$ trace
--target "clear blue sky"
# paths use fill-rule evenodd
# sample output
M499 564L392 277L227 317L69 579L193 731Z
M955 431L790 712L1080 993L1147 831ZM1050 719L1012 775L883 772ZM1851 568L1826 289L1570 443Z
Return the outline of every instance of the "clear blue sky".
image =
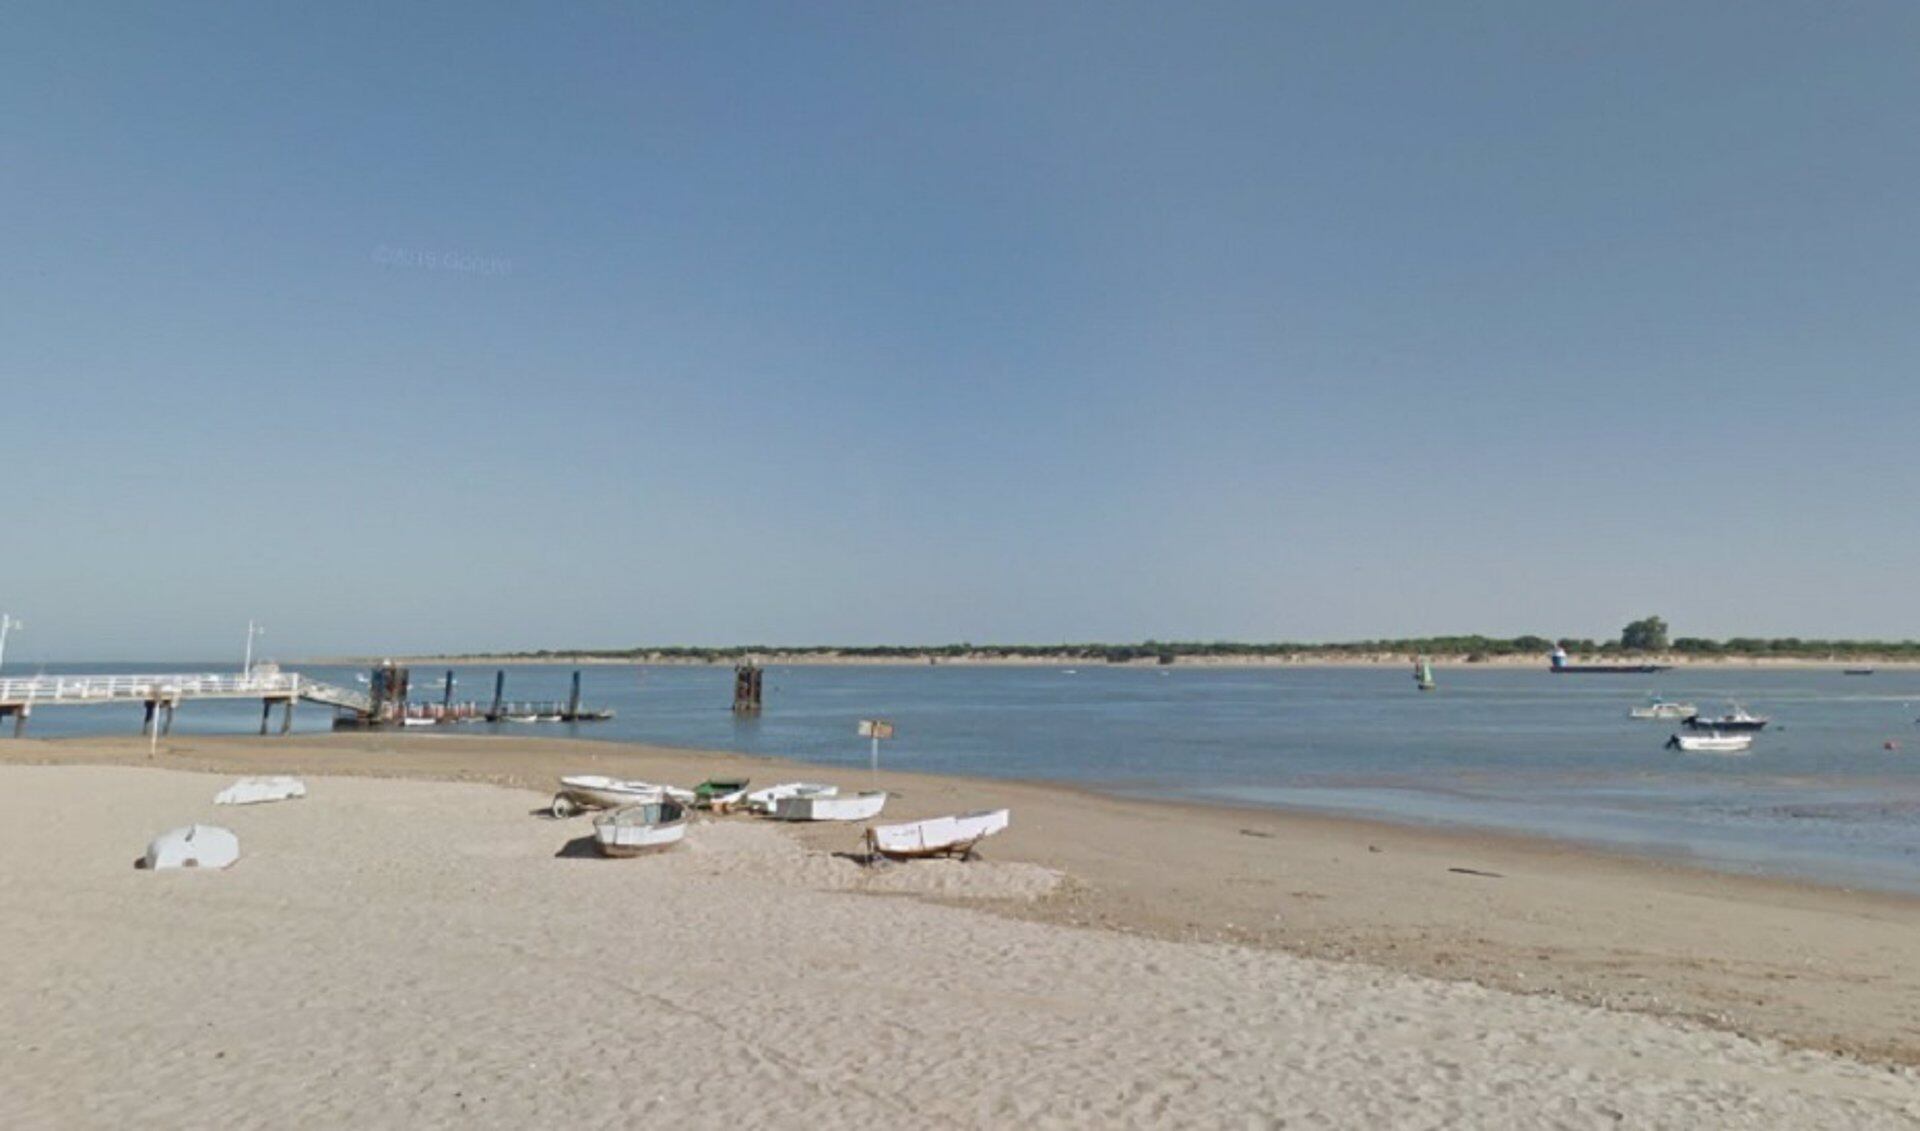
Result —
M16 658L208 654L235 649L249 615L269 623L269 652L311 653L654 643L1353 637L1450 631L1609 635L1630 617L1660 611L1683 633L1920 636L1915 446L1920 274L1920 9L1908 4L1514 3L1491 4L13 5L0 20L0 471L0 607L28 620Z

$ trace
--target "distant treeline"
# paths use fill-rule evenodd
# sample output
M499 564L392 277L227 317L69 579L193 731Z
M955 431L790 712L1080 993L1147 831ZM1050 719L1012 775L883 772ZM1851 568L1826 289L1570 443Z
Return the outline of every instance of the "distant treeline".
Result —
M604 650L544 650L499 654L503 659L583 659L721 663L768 656L914 661L949 659L998 660L1065 660L1114 663L1155 662L1168 665L1183 659L1205 660L1333 658L1404 654L1457 657L1470 661L1521 655L1545 656L1558 644L1575 654L1642 655L1652 652L1701 657L1814 659L1893 658L1920 659L1920 641L1827 640L1794 638L1676 638L1662 648L1632 648L1619 641L1527 635L1509 638L1462 635L1326 643L1146 641L1135 644L1077 643L1041 644L851 645L745 645L721 647L667 646Z

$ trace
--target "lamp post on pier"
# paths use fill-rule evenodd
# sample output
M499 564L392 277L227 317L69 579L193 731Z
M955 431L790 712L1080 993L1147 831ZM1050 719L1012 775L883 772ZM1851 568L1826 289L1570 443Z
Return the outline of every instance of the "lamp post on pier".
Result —
M4 664L5 645L10 632L24 627L21 622L9 614L0 614L0 667Z
M243 664L243 676L251 677L254 643L256 636L264 634L264 626L259 625L256 621L250 619L248 623L245 656Z

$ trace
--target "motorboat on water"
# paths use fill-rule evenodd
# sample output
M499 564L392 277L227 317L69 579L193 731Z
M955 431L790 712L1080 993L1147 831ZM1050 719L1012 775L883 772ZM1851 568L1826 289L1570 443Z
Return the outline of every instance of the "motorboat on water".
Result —
M1748 751L1753 741L1754 733L1721 734L1715 730L1704 734L1673 734L1666 747L1690 753L1742 753Z
M775 803L772 815L775 819L791 821L864 821L880 814L889 795L884 791L868 791L855 794L800 794L781 798Z
M673 800L665 799L644 804L627 806L604 813L593 820L595 841L602 854L611 857L632 857L669 848L684 839L688 825L688 808Z
M1696 713L1685 719L1686 725L1692 729L1728 732L1756 732L1765 728L1770 721L1770 717L1753 715L1742 704L1729 704L1729 711L1716 718L1709 718Z
M1629 716L1636 719L1659 720L1685 720L1698 714L1698 709L1694 704L1667 700L1656 696L1650 698L1648 703L1630 709Z
M565 819L585 810L612 809L671 800L682 805L690 805L694 799L692 791L636 780L623 780L597 775L573 775L560 778L561 787L549 806L554 818Z
M968 856L980 841L1005 830L1009 826L1010 810L1004 809L974 812L900 824L873 827L867 830L866 839L871 852L893 859L907 859L943 856Z

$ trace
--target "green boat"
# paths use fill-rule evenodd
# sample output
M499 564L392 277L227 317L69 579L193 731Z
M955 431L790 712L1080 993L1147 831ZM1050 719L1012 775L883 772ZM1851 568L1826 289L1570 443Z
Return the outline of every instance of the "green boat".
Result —
M715 799L731 797L744 791L750 779L715 778L704 781L694 788L694 804L696 808L706 809L712 807Z

